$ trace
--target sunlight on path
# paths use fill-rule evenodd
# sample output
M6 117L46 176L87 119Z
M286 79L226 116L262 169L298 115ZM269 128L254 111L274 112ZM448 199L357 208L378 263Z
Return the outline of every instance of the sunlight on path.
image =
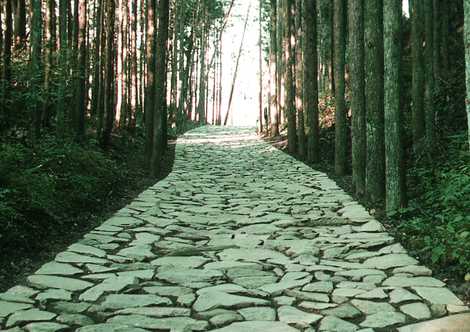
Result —
M190 132L178 140L174 170L168 177L142 193L131 203L97 228L28 278L28 286L17 286L0 295L0 331L78 331L82 332L111 331L208 331L233 332L346 331L433 331L427 326L403 326L468 310L456 296L403 249L368 212L322 173L313 170L257 138L252 129L204 127ZM464 327L468 315L454 315L450 319Z

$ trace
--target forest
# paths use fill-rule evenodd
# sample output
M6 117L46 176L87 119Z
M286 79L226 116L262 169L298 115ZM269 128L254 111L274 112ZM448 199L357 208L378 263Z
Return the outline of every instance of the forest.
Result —
M470 294L470 134L470 0L392 0L252 0L258 27L256 31L247 30L250 8L246 15L233 16L237 0L0 0L0 262L6 271L0 278L0 287L13 281L5 275L29 272L31 261L46 259L50 253L86 232L127 201L170 171L177 136L195 127L207 125L220 126L229 124L237 82L237 75L245 34L256 34L259 39L259 72L252 77L259 81L259 99L252 107L258 118L258 132L264 139L312 167L326 172L374 214L410 251L447 278L454 280L459 293ZM225 67L223 36L227 28L239 24L242 42L235 55L236 68L228 80L222 77Z

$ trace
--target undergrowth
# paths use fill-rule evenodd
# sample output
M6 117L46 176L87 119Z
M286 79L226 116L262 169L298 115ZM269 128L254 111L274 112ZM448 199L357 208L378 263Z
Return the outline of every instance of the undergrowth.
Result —
M422 161L410 167L408 179L409 206L390 218L389 222L394 226L397 236L413 253L437 270L444 270L448 273L463 279L464 275L470 272L470 154L467 149L466 135L462 134L449 137L446 146L446 150L432 160Z

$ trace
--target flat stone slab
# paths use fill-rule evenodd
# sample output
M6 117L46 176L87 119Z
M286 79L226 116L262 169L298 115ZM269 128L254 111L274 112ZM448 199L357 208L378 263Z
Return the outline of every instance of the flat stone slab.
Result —
M253 129L206 126L190 131L178 139L172 173L143 192L126 206L28 277L26 285L18 285L0 295L0 331L52 332L57 331L102 332L188 331L255 332L372 331L431 332L444 330L470 332L469 308L437 278L405 250L368 211L324 174L314 170L258 138Z

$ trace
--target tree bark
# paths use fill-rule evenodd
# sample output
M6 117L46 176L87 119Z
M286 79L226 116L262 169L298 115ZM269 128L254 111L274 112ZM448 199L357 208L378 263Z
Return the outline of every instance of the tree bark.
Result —
M149 169L151 166L151 157L153 149L153 135L155 104L155 53L156 49L155 42L156 31L155 26L155 0L147 0L147 23L146 56L147 65L146 72L146 81L145 106L145 116L146 138L146 157Z
M344 0L334 0L334 71L335 93L335 173L338 175L345 175L347 171L347 153L348 149L346 105L345 102L345 50L346 46L345 33L345 5Z
M303 0L303 12L304 42L303 47L304 57L303 70L304 80L303 84L304 92L305 126L305 133L307 141L307 160L310 164L319 162L319 125L318 102L318 64L317 41L317 1L307 0Z
M365 5L365 70L366 74L365 87L366 91L367 133L367 152L366 175L366 190L368 198L373 204L382 201L384 197L385 185L385 170L384 139L383 88L383 27L382 23L383 9L383 5L382 0L366 0Z
M32 15L31 20L31 89L38 91L40 87L40 83L42 80L41 64L42 44L42 25L41 0L31 0L31 11ZM36 96L31 104L31 106L34 116L34 134L36 138L40 136L41 129L42 109L39 98Z
M464 18L465 22L464 31L465 56L466 62L466 87L467 91L466 106L467 116L468 130L468 147L470 152L470 1L464 1Z
M155 102L153 126L153 144L150 169L152 175L156 176L160 169L161 160L164 152L165 143L163 142L167 139L161 127L166 124L164 120L166 116L166 65L167 61L166 57L167 53L168 29L169 19L169 0L159 0L159 4L158 8L159 18L158 32L156 46L156 54L155 87Z
M433 151L436 139L436 132L435 125L436 127L435 115L436 117L434 102L435 79L434 56L435 53L434 48L434 43L433 0L424 0L424 12L425 34L425 48L424 52L425 68L425 93L424 97L425 101L425 122L426 144L426 151Z
M412 130L413 142L415 150L418 150L420 142L423 138L425 134L424 105L424 74L423 51L423 31L422 0L411 0L411 46L412 68L412 89L411 93L412 97Z
M356 194L360 197L364 196L365 192L366 148L366 125L365 102L365 92L364 51L364 0L349 0L348 4L349 32L349 39L350 57L349 64L351 77L350 81L351 91L352 131L352 167L353 187Z
M294 50L292 44L294 24L293 17L293 0L285 0L285 18L284 45L283 49L284 53L285 68L284 75L284 86L286 97L285 113L287 118L288 136L288 149L289 153L294 154L297 152L297 130L295 104L294 66L295 62Z
M384 72L384 88L385 86L384 107L385 137L388 137L385 141L386 169L386 210L388 214L396 212L405 205L405 195L402 145L400 104L401 98L401 43L402 37L401 33L402 5L401 1L395 0L384 2Z

